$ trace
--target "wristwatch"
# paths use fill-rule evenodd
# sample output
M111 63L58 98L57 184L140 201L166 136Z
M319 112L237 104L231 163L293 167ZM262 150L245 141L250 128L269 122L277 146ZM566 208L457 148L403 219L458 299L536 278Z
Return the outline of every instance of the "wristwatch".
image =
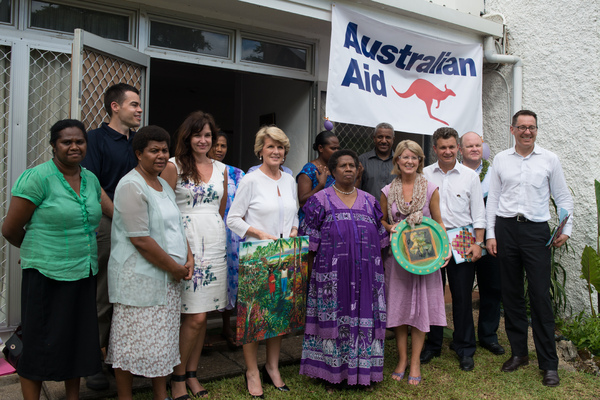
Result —
M484 242L476 242L473 244L477 245L483 249L486 249L486 246Z

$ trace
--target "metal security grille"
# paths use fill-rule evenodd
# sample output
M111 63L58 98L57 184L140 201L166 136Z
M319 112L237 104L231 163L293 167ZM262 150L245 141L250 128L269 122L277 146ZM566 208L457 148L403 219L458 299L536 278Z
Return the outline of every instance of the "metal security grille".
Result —
M88 49L84 49L83 56L83 69L81 95L82 101L82 114L81 118L87 129L94 129L107 119L108 117L104 109L103 94L108 87L114 84L122 82L133 86L142 91L144 78L143 67L122 61L113 57Z
M340 141L342 148L347 148L356 151L358 155L373 149L373 135L375 126L371 127L331 121L335 124L333 131L336 134ZM395 131L394 137L393 150L400 141L407 139L415 141L424 149L425 155L425 162L427 166L432 158L429 153L430 145L429 136L425 135L409 133L405 132ZM322 90L320 101L320 121L324 121L326 116L326 92ZM323 122L318 127L319 131L323 130ZM379 121L383 123L388 121Z
M9 87L11 63L11 48L7 46L0 46L0 184L1 188L0 193L0 215L6 215L9 195L8 178L8 127L9 105L10 96ZM4 238L0 236L0 327L7 327L8 272L8 245Z
M51 159L52 154L49 142L49 131L51 126L59 120L68 118L69 114L70 80L70 56L64 53L32 49L30 53L29 111L28 109L27 169Z
M333 131L340 140L341 147L353 150L359 155L365 152L372 150L373 146L372 136L374 127L370 127L337 122L331 121L334 123L334 127ZM320 119L321 123L318 127L319 132L324 129L323 124L326 116L326 91L321 91L320 114Z

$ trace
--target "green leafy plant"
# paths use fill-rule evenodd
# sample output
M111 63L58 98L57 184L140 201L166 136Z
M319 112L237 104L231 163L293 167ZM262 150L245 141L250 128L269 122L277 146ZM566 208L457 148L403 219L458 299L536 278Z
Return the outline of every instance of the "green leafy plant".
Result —
M568 241L559 248L552 246L551 249L551 285L550 289L552 302L555 315L564 315L568 306L570 308L565 287L567 276L566 269L561 262L563 255L567 254L573 250ZM550 197L551 203L557 215L559 214L557 205L552 197Z
M593 306L592 297L593 287L598 293L598 299L600 304L600 226L600 182L595 179L595 191L597 210L597 226L598 230L597 237L597 248L596 250L589 246L585 246L581 259L582 271L581 279L586 280L590 303L592 317L596 317L596 313Z
M587 348L592 353L596 355L600 355L600 318L587 316L582 312L572 319L562 322L559 327L561 333L574 343L575 346L579 349Z

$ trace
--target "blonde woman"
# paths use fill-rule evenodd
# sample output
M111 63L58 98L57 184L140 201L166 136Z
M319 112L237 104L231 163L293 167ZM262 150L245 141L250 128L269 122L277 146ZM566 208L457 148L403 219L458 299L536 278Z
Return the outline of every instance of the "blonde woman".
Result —
M282 130L275 126L262 127L256 135L254 152L263 163L258 169L246 175L241 181L227 219L227 225L235 233L247 240L258 240L294 237L297 235L298 221L297 213L298 209L296 184L292 176L281 171L280 167L290 149L289 139ZM290 391L281 378L278 366L281 343L281 336L267 339L267 361L262 371L264 382L273 384L279 391ZM249 394L256 398L264 398L257 361L258 342L243 345L244 357L247 369L245 377Z
M394 328L399 356L399 361L392 375L393 380L403 380L407 366L409 370L408 384L417 385L421 382L420 361L420 354L430 325L446 326L446 319L441 274L440 270L428 275L419 275L413 274L400 267L394 257L390 255L385 262L385 277L387 301L387 328ZM440 200L437 186L427 181L423 175L424 155L422 148L415 141L405 140L398 144L394 153L392 174L396 175L393 181L383 188L380 201L383 213L382 222L388 232L395 233L395 227L405 219L412 226L421 224L423 216L431 217L443 227L439 204ZM412 348L410 366L408 361L407 348L408 326L411 326Z

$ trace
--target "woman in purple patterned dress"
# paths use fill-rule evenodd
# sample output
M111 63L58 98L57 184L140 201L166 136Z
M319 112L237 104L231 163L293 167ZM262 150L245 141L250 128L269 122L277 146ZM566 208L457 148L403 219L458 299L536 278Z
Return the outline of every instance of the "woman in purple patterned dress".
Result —
M357 176L358 158L355 152L348 150L339 150L331 156L328 166L337 182L329 188L323 189L310 198L304 207L305 215L305 234L310 236L309 246L312 264L307 305L306 323L300 373L311 377L323 379L333 384L366 385L383 380L383 364L386 315L382 250L389 245L388 235L381 223L382 213L379 203L373 196L354 187Z

